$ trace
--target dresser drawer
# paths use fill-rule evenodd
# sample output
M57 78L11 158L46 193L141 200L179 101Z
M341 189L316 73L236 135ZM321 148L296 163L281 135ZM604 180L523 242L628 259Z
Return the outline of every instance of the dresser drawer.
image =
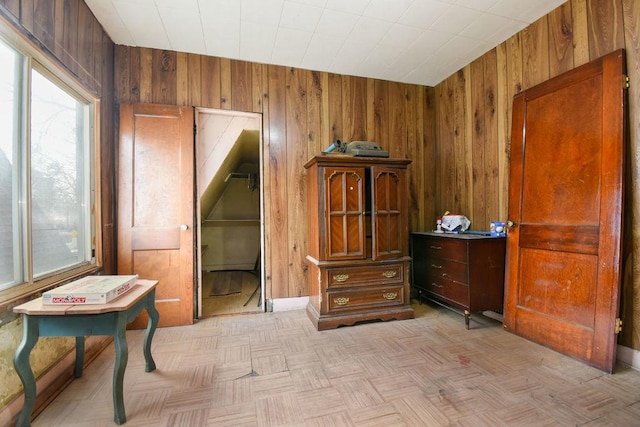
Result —
M425 267L428 277L445 278L465 284L468 284L468 265L457 261L433 258L428 260Z
M450 302L456 303L455 305L463 306L465 308L469 306L470 299L469 294L469 288L467 285L459 283L443 278L431 278L427 283L421 284L420 288L421 288L431 293L435 296L443 298Z
M425 257L429 259L433 258L454 260L465 263L467 262L467 247L466 242L451 238L441 238L426 238L422 248Z
M361 309L380 308L390 306L402 305L404 301L404 285L392 285L392 286L365 288L335 291L327 293L329 312L337 312Z
M397 264L375 265L353 267L333 268L327 269L328 279L328 288L340 288L367 285L378 285L399 283L403 283L404 279L404 271L402 262Z

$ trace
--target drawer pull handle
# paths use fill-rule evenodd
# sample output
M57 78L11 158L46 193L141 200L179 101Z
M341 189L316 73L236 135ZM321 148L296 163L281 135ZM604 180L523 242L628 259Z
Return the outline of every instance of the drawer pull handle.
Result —
M438 269L441 269L442 267L442 265L431 264L431 267Z
M397 292L383 292L383 297L388 300L395 300L397 297Z
M349 302L349 298L347 297L339 297L334 299L334 303L339 306L343 306L347 304Z
M432 283L431 285L434 287L441 288L444 286L442 285L437 284L433 282Z
M349 275L347 274L338 274L340 275L335 275L333 276L333 280L337 282L345 282L349 277Z
M388 270L390 271L385 271L381 274L386 278L391 278L396 277L397 273L397 271L393 270Z
M430 248L435 250L439 250L443 247L439 246L431 245Z

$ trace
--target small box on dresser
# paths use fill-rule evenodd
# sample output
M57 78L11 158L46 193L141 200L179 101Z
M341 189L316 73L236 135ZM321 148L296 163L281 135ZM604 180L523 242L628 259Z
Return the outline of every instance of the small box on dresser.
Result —
M504 294L504 269L506 245L506 238L471 234L441 234L429 232L412 232L411 236L412 276L412 286L417 292L419 298L426 297L441 304L463 310L465 315L465 327L469 328L470 313L502 310Z

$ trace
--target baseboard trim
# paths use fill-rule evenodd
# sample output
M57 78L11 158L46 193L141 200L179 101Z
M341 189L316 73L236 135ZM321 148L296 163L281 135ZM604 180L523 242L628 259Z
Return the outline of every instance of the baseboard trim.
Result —
M621 345L617 345L617 355L616 359L621 362L627 365L636 370L640 370L640 351Z
M272 309L267 311L274 311L272 312L305 309L306 309L309 299L308 295L303 297L274 299L270 300L270 307Z

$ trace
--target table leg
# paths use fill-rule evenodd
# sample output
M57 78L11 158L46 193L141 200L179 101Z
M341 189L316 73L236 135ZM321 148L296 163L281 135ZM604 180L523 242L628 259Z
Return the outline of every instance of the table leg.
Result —
M74 378L80 378L83 373L83 368L85 348L85 336L76 336L76 355L74 369Z
M35 404L36 394L36 384L34 375L29 362L29 356L39 337L39 322L37 318L33 318L28 315L23 315L23 337L21 343L17 349L14 358L14 366L16 371L22 382L24 390L24 404L16 424L17 427L30 426L30 419L33 408Z
M146 306L148 317L148 325L146 329L143 348L146 363L145 370L146 372L150 372L156 369L156 366L151 353L151 345L154 334L159 321L159 314L155 306L155 288L147 296L147 306Z
M113 377L113 391L114 413L114 422L119 425L126 423L126 415L124 406L123 391L123 385L124 375L128 359L128 347L126 339L126 332L127 316L126 312L119 312L116 316L116 323L114 333L115 357L115 363Z

